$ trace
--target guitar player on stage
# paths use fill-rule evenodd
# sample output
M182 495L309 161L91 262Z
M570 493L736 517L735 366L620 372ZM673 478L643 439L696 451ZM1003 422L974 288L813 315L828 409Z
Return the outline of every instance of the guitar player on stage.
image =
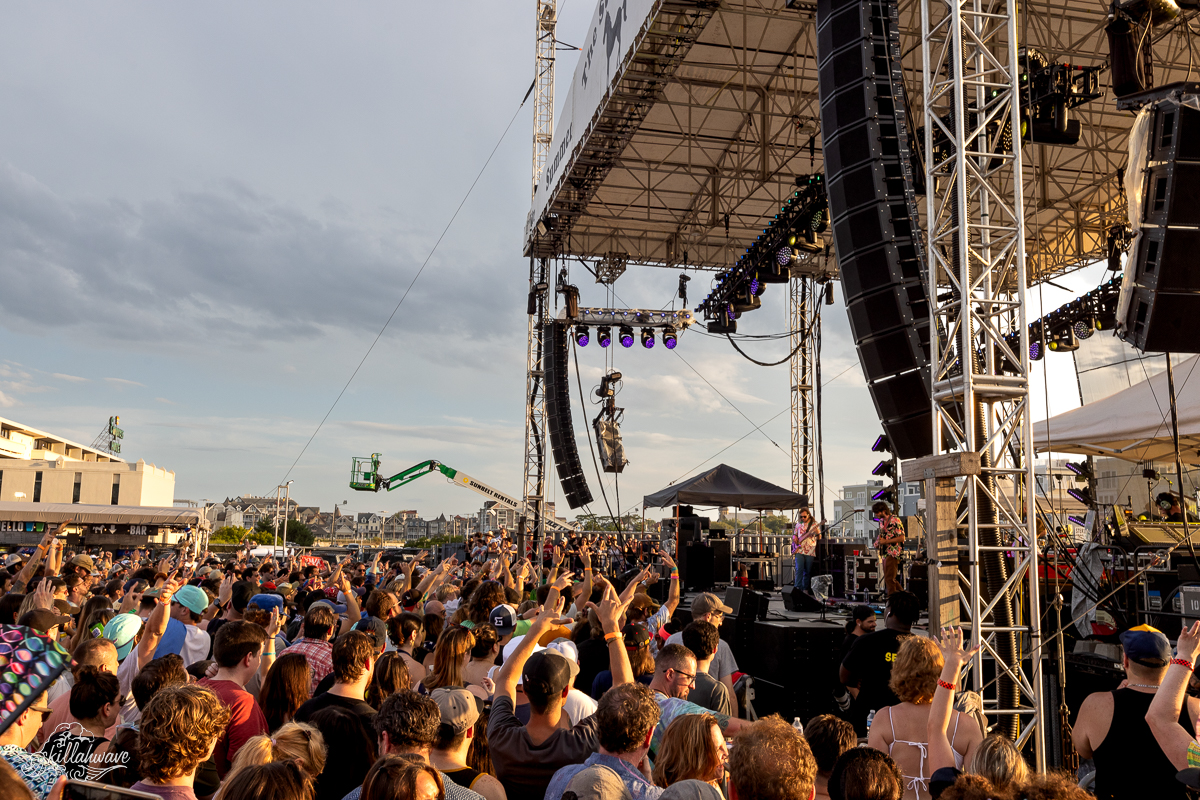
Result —
M821 538L821 526L812 516L808 508L800 508L799 513L799 519L794 528L792 536L792 552L794 560L794 586L804 591L808 591L815 558L817 540Z
M906 535L901 521L893 515L886 501L875 502L871 509L873 515L878 524L878 535L875 546L881 560L880 570L885 582L888 597L901 589L898 577L899 560L902 553Z

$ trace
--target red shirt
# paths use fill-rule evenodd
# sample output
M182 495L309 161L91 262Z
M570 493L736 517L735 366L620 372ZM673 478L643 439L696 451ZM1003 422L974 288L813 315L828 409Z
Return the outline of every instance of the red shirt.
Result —
M243 687L231 681L204 678L197 684L213 691L230 712L230 721L225 731L218 740L214 749L213 758L220 778L225 777L238 750L252 737L269 733L267 722L263 712L251 694L245 691Z

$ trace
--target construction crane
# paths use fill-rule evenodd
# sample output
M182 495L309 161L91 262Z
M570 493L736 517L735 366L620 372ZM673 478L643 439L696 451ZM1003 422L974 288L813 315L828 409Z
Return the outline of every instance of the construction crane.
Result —
M368 457L354 457L350 485L353 490L378 492L381 488L391 491L428 474L438 471L452 483L472 490L495 502L495 504L515 511L520 518L527 515L525 504L460 471L434 460L425 461L387 478L382 477L380 453L375 453ZM551 518L545 518L545 525L549 528L569 533L574 531L574 527Z

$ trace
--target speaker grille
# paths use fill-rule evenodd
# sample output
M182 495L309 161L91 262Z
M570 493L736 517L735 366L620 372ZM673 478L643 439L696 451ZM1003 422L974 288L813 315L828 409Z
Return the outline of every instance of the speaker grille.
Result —
M544 371L546 406L546 421L553 458L565 499L572 510L591 502L592 498L577 450L571 416L568 365L568 324L562 320L545 324L543 341L545 346Z
M906 116L907 106L901 70L897 5L883 0L819 0L817 10L818 78L830 216L850 322L860 361L882 423L899 458L912 458L932 453L931 396L929 386L929 310L924 273L924 255L918 233L912 157Z

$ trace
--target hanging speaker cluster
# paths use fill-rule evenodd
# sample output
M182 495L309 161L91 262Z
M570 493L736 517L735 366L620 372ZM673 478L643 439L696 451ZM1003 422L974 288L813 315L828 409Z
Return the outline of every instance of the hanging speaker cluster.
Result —
M577 450L571 415L568 366L568 341L570 325L567 321L557 320L546 324L544 331L544 370L546 409L545 417L554 461L564 496L570 508L575 509L592 502L592 498Z
M924 256L919 236L903 74L901 70L897 4L883 0L819 0L817 7L818 78L829 211L852 334L879 418L900 459L924 456L932 452L932 400L930 388L929 309L924 277Z

